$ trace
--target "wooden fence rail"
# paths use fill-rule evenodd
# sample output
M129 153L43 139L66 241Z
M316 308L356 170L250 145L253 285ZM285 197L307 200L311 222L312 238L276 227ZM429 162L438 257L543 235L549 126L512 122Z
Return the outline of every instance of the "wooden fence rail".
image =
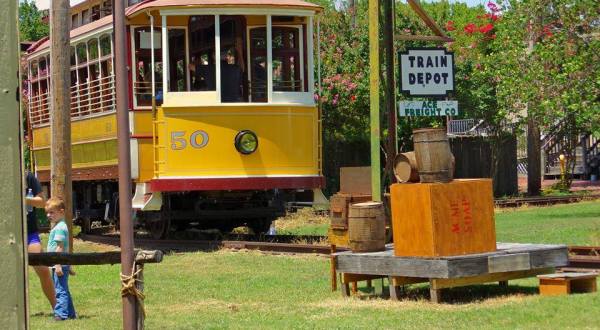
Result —
M28 256L29 265L34 266L52 266L56 264L75 265L92 265L113 264L117 264L121 262L121 251L109 251L111 252L91 253L29 253ZM155 263L160 263L163 258L163 253L159 250L137 250L135 257L136 264Z

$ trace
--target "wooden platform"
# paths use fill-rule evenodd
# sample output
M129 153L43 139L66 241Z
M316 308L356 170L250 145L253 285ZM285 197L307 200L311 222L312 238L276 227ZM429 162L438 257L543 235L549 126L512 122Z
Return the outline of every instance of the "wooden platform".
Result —
M364 253L341 252L335 254L335 269L337 273L342 273L342 289L343 293L349 294L348 283L376 278L388 277L390 281L390 297L397 298L399 287L406 284L425 282L429 282L432 301L437 302L441 301L441 289L446 288L491 282L499 282L505 285L508 280L535 276L541 274L553 273L555 267L565 266L568 262L568 251L566 245L525 244L511 243L498 243L496 252L445 257L426 258L418 257L394 257L393 244L388 244L385 251L380 252Z

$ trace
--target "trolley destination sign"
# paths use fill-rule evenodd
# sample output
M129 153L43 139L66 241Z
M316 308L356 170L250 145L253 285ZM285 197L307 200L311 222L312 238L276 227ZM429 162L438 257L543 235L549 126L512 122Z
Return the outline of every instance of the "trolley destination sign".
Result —
M415 48L407 50L405 53L400 53L401 90L411 96L447 96L447 93L454 90L454 71L453 52L448 52L442 48Z
M455 116L459 114L457 101L438 101L425 100L421 101L401 101L399 104L399 116L405 117L410 116L428 117L431 116Z

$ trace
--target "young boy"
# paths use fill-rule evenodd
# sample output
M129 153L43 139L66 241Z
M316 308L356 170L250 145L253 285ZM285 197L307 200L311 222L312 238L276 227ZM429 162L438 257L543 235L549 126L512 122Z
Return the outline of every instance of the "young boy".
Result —
M49 234L47 252L69 252L69 240L68 227L64 221L65 211L64 202L60 199L54 197L47 201L45 209L48 217L51 221L52 229ZM76 315L68 285L68 281L70 266L57 264L53 268L52 274L56 295L56 304L54 310L54 319L58 320L75 319Z

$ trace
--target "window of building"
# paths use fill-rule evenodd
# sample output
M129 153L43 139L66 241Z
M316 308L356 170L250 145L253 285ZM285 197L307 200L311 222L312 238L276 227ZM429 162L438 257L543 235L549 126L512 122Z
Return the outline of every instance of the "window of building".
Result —
M99 19L100 19L100 5L96 5L91 8L91 21L95 21Z
M221 74L221 102L243 102L248 100L247 95L247 75L244 62L245 28L246 24L244 16L220 16L220 40L221 52L220 56Z
M216 85L215 48L215 28L214 24L215 20L214 16L210 15L205 15L201 16L191 16L189 19L189 58L191 63L189 67L191 83L191 91L216 91Z
M82 25L84 25L90 23L90 11L87 9L82 11Z
M78 18L79 18L78 14L74 14L73 16L72 14L71 23L71 27L72 29L77 27L79 26L79 22Z
M134 64L135 62L135 74L133 75L134 87L134 97L136 106L152 106L151 61L152 52L154 52L155 64L155 80L157 105L162 102L162 45L161 32L160 28L154 27L154 49L152 49L150 27L138 27L133 30L134 37L135 51ZM104 41L105 46L108 44ZM106 47L100 47L103 49Z
M272 30L273 84L273 91L303 92L303 82L301 79L300 39L300 29L296 27L292 27L274 26Z
M169 92L180 92L189 90L187 84L187 76L186 51L186 30L178 28L170 28L168 31L169 59Z
M106 0L108 1L104 1L102 5L102 17L112 15L112 1L110 0Z
M250 68L251 75L250 86L249 86L252 102L267 102L267 53L266 30L264 26L250 29Z

